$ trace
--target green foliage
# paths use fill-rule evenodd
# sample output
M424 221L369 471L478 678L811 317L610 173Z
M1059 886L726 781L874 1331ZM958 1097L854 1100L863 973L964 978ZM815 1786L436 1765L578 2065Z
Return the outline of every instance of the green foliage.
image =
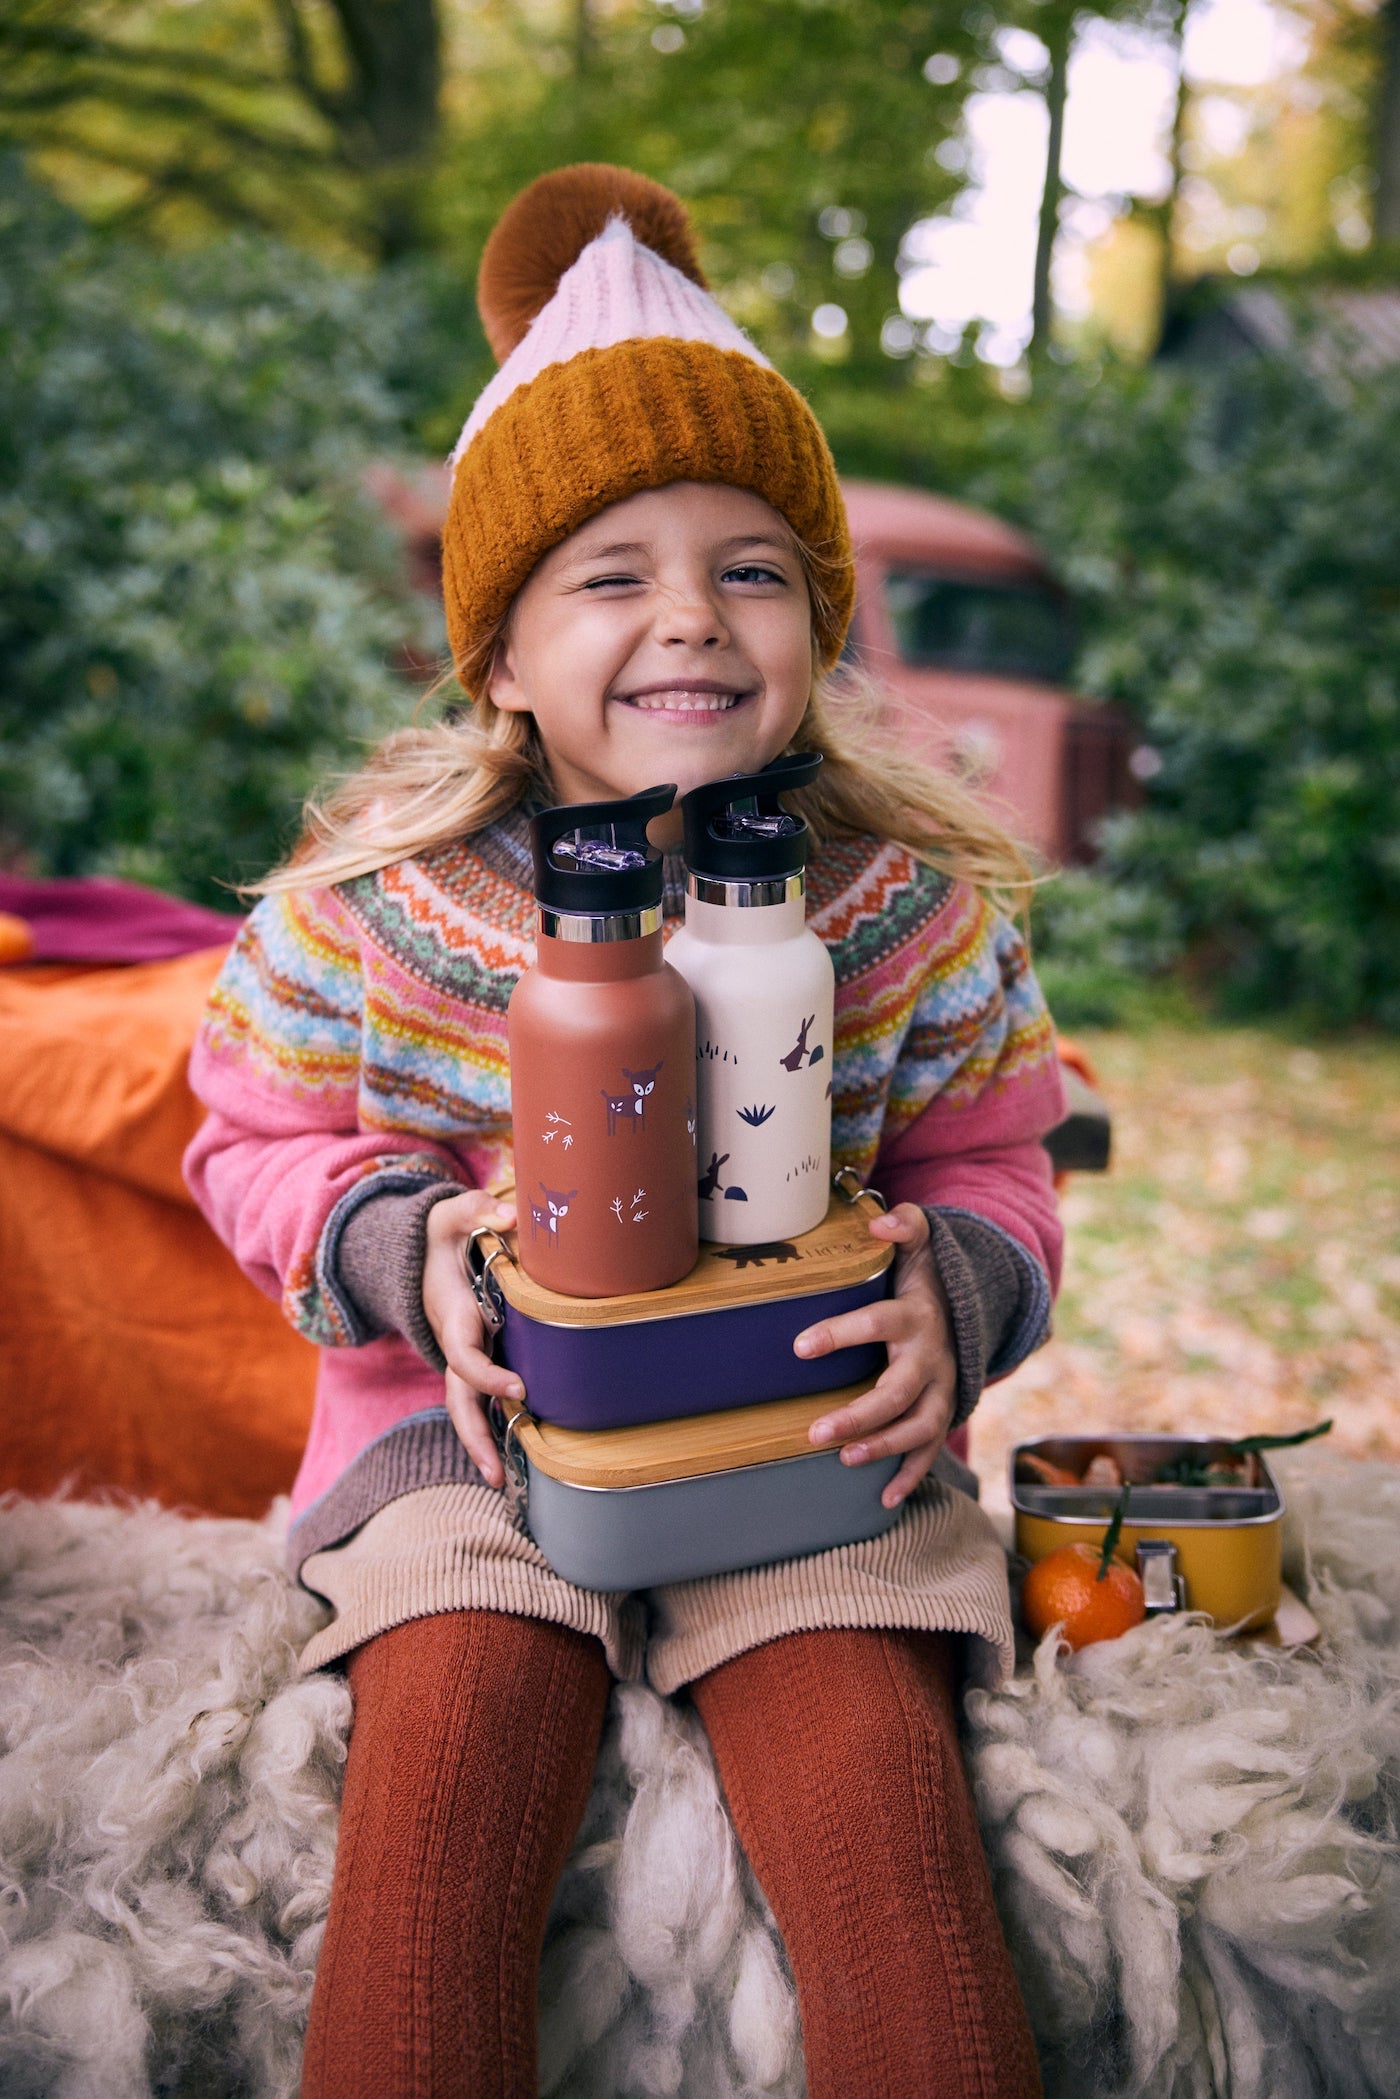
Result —
M1007 429L997 470L979 484L982 495L1018 512L1054 551L1087 616L1081 684L1132 706L1161 764L1142 810L1108 829L1101 876L1123 887L1069 886L1058 932L1052 914L1045 954L1085 959L1093 911L1124 968L1163 957L1173 937L1188 948L1199 985L1225 1007L1297 1010L1334 1025L1369 1018L1400 1027L1400 508L1400 372L1348 373L1340 360L1306 344L1297 362L1261 361L1203 377L1157 372L1067 377L1052 398ZM1144 950L1135 930L1150 899L1152 930Z
M34 156L45 176L98 223L179 244L233 227L272 231L332 250L388 258L420 245L418 210L438 132L441 59L437 0L201 0L197 6L138 0L12 0L0 10L0 137Z
M705 266L725 305L818 408L843 468L892 475L965 469L990 383L982 370L955 371L881 348L885 323L899 316L897 257L912 222L949 204L961 181L934 157L960 120L963 99L995 19L952 0L688 0L635 0L612 8L574 6L549 15L514 16L517 36L488 42L478 22L473 69L460 77L432 215L438 253L456 257L467 280L501 208L540 172L579 160L621 161L677 189L696 218ZM433 435L455 434L481 374L466 370ZM838 305L849 318L845 335L823 342L812 334L812 314L822 304ZM922 69L935 52L957 63L956 79L935 85Z
M0 172L0 842L11 857L51 873L119 872L211 900L267 866L287 845L299 801L315 779L409 711L413 699L389 661L406 641L434 641L400 571L400 552L358 483L364 458L398 445L415 380L413 343L423 319L406 285L397 296L367 297L365 284L258 240L233 240L175 259L95 238L5 167Z
M1094 870L1072 868L1053 875L1036 891L1032 912L1036 970L1057 1022L1067 1028L1125 1026L1153 1016L1161 1009L1161 996L1148 988L1178 960L1181 946L1177 916L1169 899L1156 889L1127 879L1115 881Z

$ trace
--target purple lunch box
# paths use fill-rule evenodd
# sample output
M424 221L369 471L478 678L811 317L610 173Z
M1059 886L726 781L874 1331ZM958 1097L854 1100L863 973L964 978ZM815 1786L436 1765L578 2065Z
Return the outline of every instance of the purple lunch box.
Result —
M575 1299L552 1292L526 1275L514 1257L514 1234L475 1233L467 1255L479 1303L496 1340L495 1356L522 1377L529 1412L539 1420L578 1430L619 1428L818 1392L875 1378L886 1363L883 1343L864 1344L810 1360L793 1354L794 1337L813 1323L880 1301L891 1290L894 1248L869 1236L868 1224L883 1205L869 1190L846 1194L837 1187L821 1225L789 1241L734 1248L705 1244L691 1273L666 1289L605 1299Z

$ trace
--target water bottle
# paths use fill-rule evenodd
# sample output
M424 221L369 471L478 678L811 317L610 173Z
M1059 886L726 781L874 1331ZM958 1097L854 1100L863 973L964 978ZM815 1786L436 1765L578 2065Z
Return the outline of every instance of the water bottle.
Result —
M781 792L810 783L822 762L817 754L777 758L759 774L740 776L694 788L682 801L687 871L685 926L671 941L667 957L690 985L696 1005L700 1237L737 1246L787 1240L820 1224L828 1208L833 1060L834 971L827 948L805 924L806 823L781 808Z
M694 1003L685 981L662 957L663 857L647 839L646 824L670 809L677 789L668 784L625 799L547 809L530 820L539 926L536 962L519 977L508 1006L508 1028L520 1264L535 1281L569 1296L595 1298L663 1288L689 1272L698 1252Z

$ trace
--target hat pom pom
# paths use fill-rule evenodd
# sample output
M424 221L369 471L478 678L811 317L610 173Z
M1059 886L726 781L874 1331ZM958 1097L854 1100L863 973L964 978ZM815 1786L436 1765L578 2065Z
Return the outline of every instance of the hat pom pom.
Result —
M504 362L553 295L561 277L615 216L625 218L636 238L704 289L708 288L695 251L693 228L679 199L662 185L626 169L606 164L578 164L540 176L514 199L497 223L484 250L478 278L477 301L485 332L498 363Z

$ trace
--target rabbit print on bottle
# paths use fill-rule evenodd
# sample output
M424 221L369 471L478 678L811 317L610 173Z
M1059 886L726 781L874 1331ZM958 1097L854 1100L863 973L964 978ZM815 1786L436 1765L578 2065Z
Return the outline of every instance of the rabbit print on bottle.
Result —
M685 797L686 921L668 947L668 958L690 985L697 1007L698 1159L710 1161L698 1183L702 1236L735 1244L778 1243L816 1227L824 1214L831 1117L828 1087L834 1006L832 961L819 937L805 926L804 875L807 839L805 822L781 808L781 793L810 783L821 763L814 753L777 759L760 774L733 777L694 789ZM807 1169L812 1156L822 1161L820 1174Z
M748 1198L745 1190L738 1185L720 1186L720 1173L730 1156L729 1152L719 1155L712 1152L710 1161L704 1175L698 1182L698 1195L703 1200L710 1201L718 1192L725 1200L747 1202Z

